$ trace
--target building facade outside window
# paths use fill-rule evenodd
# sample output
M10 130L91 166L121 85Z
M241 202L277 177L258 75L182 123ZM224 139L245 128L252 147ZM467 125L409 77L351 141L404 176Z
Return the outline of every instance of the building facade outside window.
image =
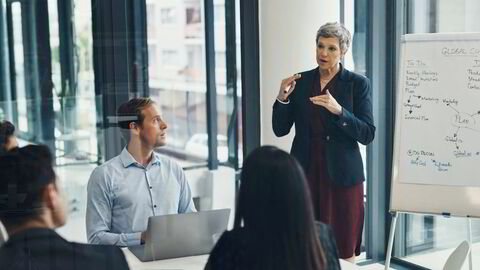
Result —
M160 11L161 20L160 20L162 24L172 24L176 22L176 13L174 8L162 8ZM152 6L152 4L149 5ZM148 14L147 15L148 17Z
M148 6L153 9L162 11L173 10L180 16L174 23L166 25L158 22L159 18L147 16L147 27L156 26L155 30L147 28L148 36L148 44L155 44L155 53L153 53L153 45L149 45L149 78L150 96L158 102L167 121L169 137L165 151L176 153L178 159L182 160L185 164L197 164L204 163L208 160L206 101L206 75L204 10L201 0L165 2L161 1L147 1ZM226 162L228 158L228 147L227 142L229 122L232 114L231 97L227 92L226 84L225 23L225 7L223 1L215 1L214 16L215 50L215 67L217 98L217 118L212 120L217 122L218 135L217 140L217 153L220 162ZM240 81L240 68L238 64L237 71L237 77ZM239 37L237 43L237 52L240 53ZM241 62L238 55L237 63Z

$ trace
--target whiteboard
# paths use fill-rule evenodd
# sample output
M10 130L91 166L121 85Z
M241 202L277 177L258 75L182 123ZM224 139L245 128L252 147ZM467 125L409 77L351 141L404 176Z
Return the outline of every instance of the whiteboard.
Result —
M480 33L465 33L445 34L414 34L404 35L402 39L396 99L396 116L390 210L397 211L480 217Z

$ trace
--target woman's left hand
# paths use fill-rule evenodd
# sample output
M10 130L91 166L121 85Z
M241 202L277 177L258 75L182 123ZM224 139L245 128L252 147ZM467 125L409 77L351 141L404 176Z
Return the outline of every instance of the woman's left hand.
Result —
M340 115L342 112L342 108L335 99L329 92L329 90L326 90L326 94L310 97L310 101L316 105L322 106L332 113L336 115Z

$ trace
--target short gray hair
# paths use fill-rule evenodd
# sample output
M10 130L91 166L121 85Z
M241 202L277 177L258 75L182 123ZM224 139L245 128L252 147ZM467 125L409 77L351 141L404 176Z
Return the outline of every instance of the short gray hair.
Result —
M321 26L317 32L316 37L316 42L318 45L318 41L320 37L327 38L335 38L339 41L339 45L342 52L346 52L348 49L350 45L351 39L351 35L350 33L343 24L336 22L330 22Z

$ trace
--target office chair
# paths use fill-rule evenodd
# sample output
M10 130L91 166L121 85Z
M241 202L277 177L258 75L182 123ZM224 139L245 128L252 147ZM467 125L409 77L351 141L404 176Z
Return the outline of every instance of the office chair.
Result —
M470 249L470 245L467 241L463 241L450 255L447 260L443 268L443 270L457 270L461 269L469 253Z

